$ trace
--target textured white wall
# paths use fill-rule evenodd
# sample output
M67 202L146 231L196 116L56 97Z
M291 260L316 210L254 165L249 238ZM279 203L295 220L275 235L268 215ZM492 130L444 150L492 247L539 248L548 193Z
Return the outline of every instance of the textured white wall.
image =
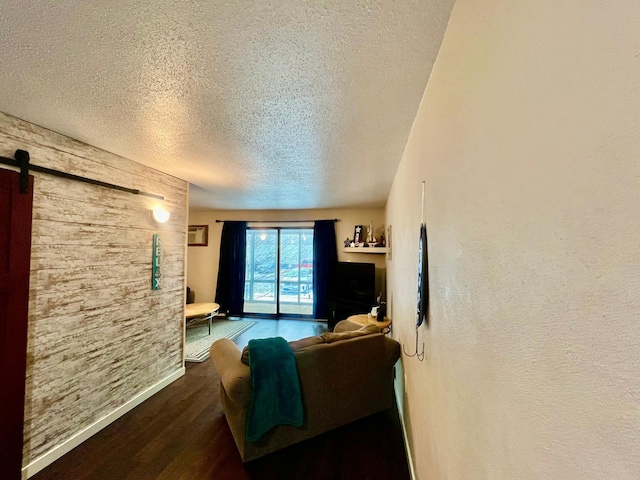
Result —
M403 407L417 479L479 480L640 478L640 208L640 128L638 104L640 97L640 6L639 2L470 0L457 2L387 203L387 221L393 226L393 258L387 264L391 316L394 320L394 334L409 350L414 344L416 283L416 273L421 181L425 179L431 290L431 327L418 330L427 355L424 362L402 357L406 381Z
M372 221L375 233L382 233L384 226L384 209L317 209L313 210L281 210L237 211L221 210L189 211L189 225L209 225L209 245L205 247L189 247L187 255L188 267L187 284L196 291L196 302L214 301L217 280L222 223L215 223L216 219L226 220L271 221L285 221L324 219L337 218L336 227L336 235L339 261L376 263L377 287L382 288L385 271L385 254L375 254L343 253L342 247L346 238L353 239L354 226L358 224L368 225Z

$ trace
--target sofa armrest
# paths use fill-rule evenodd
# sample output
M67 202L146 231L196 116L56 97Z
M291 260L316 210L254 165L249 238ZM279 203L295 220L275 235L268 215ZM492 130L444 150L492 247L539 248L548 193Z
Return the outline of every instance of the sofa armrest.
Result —
M251 400L252 392L250 371L248 366L241 362L241 352L235 343L229 339L224 338L214 342L210 348L210 357L219 376L222 384L228 396L237 404L243 406L248 406Z
M400 357L400 344L396 341L385 336L384 344L383 365L392 366L397 362Z

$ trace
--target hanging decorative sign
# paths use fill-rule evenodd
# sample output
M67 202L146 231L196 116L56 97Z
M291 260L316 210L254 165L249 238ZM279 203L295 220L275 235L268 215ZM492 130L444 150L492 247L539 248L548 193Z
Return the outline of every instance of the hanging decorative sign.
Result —
M161 289L161 281L162 277L161 268L161 243L159 234L153 234L153 244L152 267L152 289L157 290Z

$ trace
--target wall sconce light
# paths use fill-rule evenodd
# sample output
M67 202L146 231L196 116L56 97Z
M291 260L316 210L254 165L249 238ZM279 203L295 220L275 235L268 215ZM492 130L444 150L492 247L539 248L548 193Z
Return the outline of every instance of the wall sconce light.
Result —
M158 223L166 223L168 220L170 216L170 212L161 207L156 207L152 212L153 219Z

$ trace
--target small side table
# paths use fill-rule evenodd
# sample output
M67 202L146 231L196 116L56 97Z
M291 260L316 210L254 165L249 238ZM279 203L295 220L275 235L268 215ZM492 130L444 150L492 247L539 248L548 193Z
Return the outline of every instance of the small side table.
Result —
M190 322L198 319L202 319L207 320L209 328L209 335L211 332L211 325L213 317L219 310L219 305L216 303L194 303L192 304L186 304L185 311L186 324L188 325Z
M381 333L388 333L390 329L391 319L385 317L383 321L378 322L376 318L368 314L360 314L356 315L353 315L347 318L346 321L357 325L360 327L370 325L374 325L380 328Z

